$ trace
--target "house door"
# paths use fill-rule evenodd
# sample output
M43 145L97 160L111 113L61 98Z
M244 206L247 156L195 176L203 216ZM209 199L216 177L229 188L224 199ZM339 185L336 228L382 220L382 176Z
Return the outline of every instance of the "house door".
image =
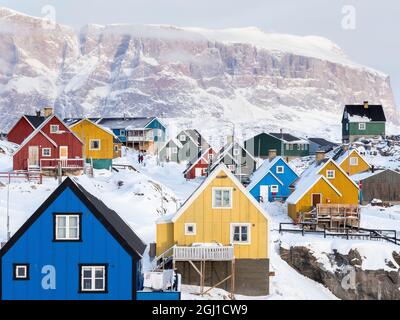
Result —
M260 201L264 202L268 202L269 200L269 193L268 189L269 190L268 186L264 185L263 185L261 186L260 187Z
M312 194L312 206L315 207L316 207L316 205L321 203L321 194Z
M37 146L29 146L29 148L28 153L29 151L28 166L31 167L39 167L39 147Z
M59 158L62 160L64 160L68 159L68 146L60 146L59 154Z
M201 177L202 175L203 169L201 168L195 168L195 177Z

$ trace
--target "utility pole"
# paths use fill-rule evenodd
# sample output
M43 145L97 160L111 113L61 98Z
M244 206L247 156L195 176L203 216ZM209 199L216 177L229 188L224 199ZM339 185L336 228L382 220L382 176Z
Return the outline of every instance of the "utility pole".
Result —
M10 228L10 216L9 211L10 193L10 180L7 186L7 241L9 241L11 237Z

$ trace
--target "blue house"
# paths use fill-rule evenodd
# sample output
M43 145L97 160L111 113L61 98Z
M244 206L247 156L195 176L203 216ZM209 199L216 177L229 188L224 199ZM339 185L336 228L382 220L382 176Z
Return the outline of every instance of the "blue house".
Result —
M129 300L137 298L137 292L141 285L141 258L146 246L118 214L110 209L102 202L68 177L49 197L4 246L0 251L0 269L1 275L0 300L100 300Z
M266 201L271 202L277 200L284 200L291 194L290 185L299 177L296 173L282 157L273 156L264 161L262 165L255 171L251 177L251 181L247 188L252 195L259 201L267 202Z

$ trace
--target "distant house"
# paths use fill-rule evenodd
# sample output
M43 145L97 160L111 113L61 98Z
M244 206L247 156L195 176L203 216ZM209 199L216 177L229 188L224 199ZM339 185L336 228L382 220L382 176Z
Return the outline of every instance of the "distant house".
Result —
M370 203L374 200L380 200L385 203L389 203L396 204L400 203L400 173L396 171L389 169L384 170L363 172L352 176L352 178L355 182L359 184L360 190L360 199L363 205Z
M117 153L118 151L118 139L111 130L103 127L87 119L83 119L71 125L70 128L84 143L84 149L83 156L86 162L92 164L94 169L110 169L112 166L112 160L114 157L115 146L117 146Z
M333 158L336 162L348 175L352 176L352 175L367 171L371 168L370 164L366 160L356 149L349 149L347 145L340 148Z
M361 138L373 138L385 136L385 129L386 119L382 105L370 105L367 100L361 105L346 105L344 109L342 120L342 140L344 143L353 142Z
M44 120L22 143L13 155L13 170L28 170L45 172L49 171L53 171L60 166L64 173L67 171L72 172L82 170L84 166L83 153L83 142L78 138L74 132L70 130L66 124L55 115L53 113Z
M294 191L287 200L288 206L288 213L291 218L296 221L301 216L309 212L319 204L332 205L351 205L357 208L359 191L358 186L334 160L325 158L325 153L322 151L318 151L315 163L305 170L298 180L294 184Z
M0 296L2 300L127 300L136 299L136 295L141 283L141 259L146 246L120 216L70 178L66 179L33 214L4 246L0 251L0 264L2 279L0 283Z
M309 151L310 155L315 155L318 150L321 150L327 153L327 152L331 151L339 145L335 143L327 140L323 138L308 138L309 146Z
M206 286L216 286L239 294L252 295L267 295L269 291L269 216L224 164L220 164L215 169L174 215L164 216L157 221L156 240L156 248L157 256L168 252L172 263L170 267L176 268L182 276L182 283L186 284ZM198 257L203 257L202 268Z
M43 115L42 115L41 111L37 111L35 115L23 115L15 124L10 130L7 136L8 141L12 142L16 144L20 144L34 131L45 121L47 117L51 116L53 112L53 108L49 107L45 107Z
M286 200L291 193L290 187L297 178L298 180L298 175L282 157L276 157L276 151L270 149L270 157L264 161L262 165L252 174L250 179L251 181L247 188L250 193L254 197L259 201L263 202L279 200Z
M244 148L236 142L234 143L229 143L220 149L220 150L214 158L215 159L211 167L211 171L217 166L223 162L239 180L243 183L247 183L251 174L257 169L257 163L253 156Z
M169 161L178 163L186 161L189 162L201 152L209 148L210 147L206 140L202 136L197 130L193 129L188 129L180 132L177 137L170 140L160 149L159 153L159 157L160 161L165 162L169 162Z
M300 157L307 156L309 155L309 142L301 138L299 138L287 133L260 133L254 137L245 141L244 146L247 151L254 157L261 158L265 159L268 158L269 150L276 150L278 156L282 156L287 161Z
M206 176L208 174L208 170L212 164L213 160L214 159L216 154L213 148L209 147L204 151L200 151L198 155L193 158L188 164L187 167L183 173L186 179L191 180L189 179L194 179L200 177Z

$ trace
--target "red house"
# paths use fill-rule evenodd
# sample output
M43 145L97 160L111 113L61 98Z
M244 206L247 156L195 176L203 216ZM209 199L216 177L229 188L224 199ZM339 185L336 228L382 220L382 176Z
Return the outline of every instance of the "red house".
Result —
M199 156L189 162L187 167L185 171L183 172L186 179L194 179L198 177L205 176L207 175L207 170L212 161L212 160L216 153L211 147L199 154Z
M14 154L13 159L13 166L14 170L42 171L53 170L58 168L60 164L63 171L70 170L79 170L84 168L84 161L82 157L83 151L83 142L55 115L50 115L27 137L25 138L20 146Z
M11 129L7 136L9 141L20 145L25 139L43 123L46 119L46 117L40 115L40 111L35 116L29 115L23 115Z

